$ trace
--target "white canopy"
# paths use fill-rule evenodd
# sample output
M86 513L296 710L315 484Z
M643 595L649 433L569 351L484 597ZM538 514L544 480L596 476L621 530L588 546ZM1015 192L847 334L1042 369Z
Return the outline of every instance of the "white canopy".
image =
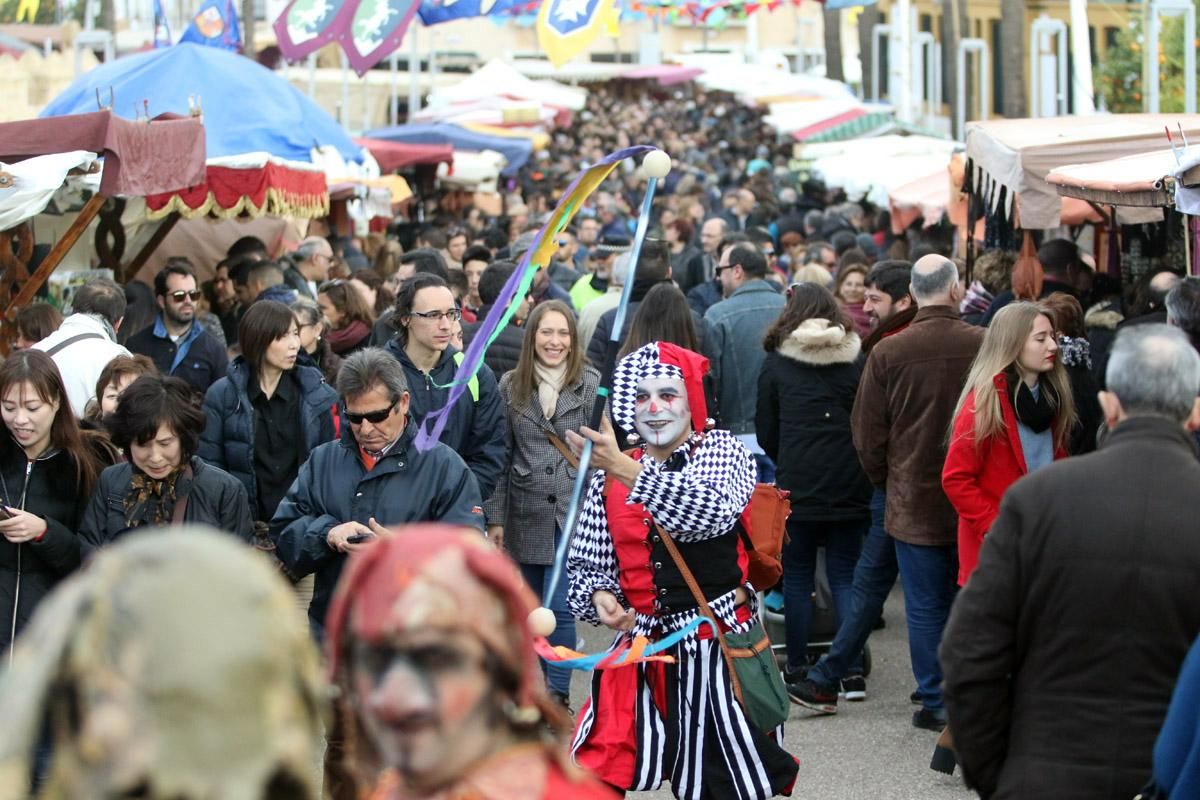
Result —
M887 207L891 191L938 172L945 173L952 153L962 146L957 142L924 136L905 136L892 135L803 146L800 157L811 161L811 170L822 178L828 186L843 189L851 200L865 199L877 206Z
M64 185L70 172L78 168L87 172L97 159L96 153L82 151L71 152L33 157L14 164L0 164L0 230L8 230L40 214Z
M446 87L437 88L429 95L429 104L435 107L501 97L522 100L533 101L556 108L578 111L585 107L587 90L567 86L550 81L534 81L524 75L511 65L500 60L493 59L459 83Z

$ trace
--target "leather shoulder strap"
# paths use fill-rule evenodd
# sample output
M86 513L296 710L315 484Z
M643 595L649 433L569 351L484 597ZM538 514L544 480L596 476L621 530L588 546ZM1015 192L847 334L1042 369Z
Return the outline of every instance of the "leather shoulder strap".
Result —
M194 474L192 468L189 466L185 468L183 475L188 479L187 492L177 499L172 514L172 524L177 526L184 524L186 511L190 494L194 480Z
M555 434L549 431L544 431L545 437L574 469L578 469L579 465L578 459L570 449L566 443Z
M728 669L735 696L739 702L743 702L742 689L734 665L733 658L718 619L708 603L699 585L671 536L655 521L655 528L697 603L700 613L713 623L714 636L717 640Z

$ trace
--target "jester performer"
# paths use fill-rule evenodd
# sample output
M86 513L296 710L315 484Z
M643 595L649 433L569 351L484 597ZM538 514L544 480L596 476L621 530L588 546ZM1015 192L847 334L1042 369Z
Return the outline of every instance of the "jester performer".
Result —
M622 792L654 790L667 777L676 797L685 800L754 800L791 793L799 763L781 747L781 730L758 730L734 696L730 671L709 625L694 626L699 604L662 540L669 534L726 634L746 633L757 623L758 601L746 578L747 555L736 525L750 501L756 482L756 466L750 451L727 431L709 429L702 380L709 367L705 357L667 342L647 344L619 361L612 376L611 416L623 429L635 431L643 445L628 456L621 452L606 419L601 432L586 428L568 436L572 447L581 451L585 436L593 442L593 475L568 556L570 608L577 618L618 630L614 651L640 635L654 640L693 625L693 631L668 651L676 663L649 662L594 672L591 697L580 711L572 745L574 760Z
M400 528L352 557L341 578L326 623L326 644L330 672L340 694L336 709L346 729L350 770L358 786L356 797L373 800L613 800L616 795L571 763L565 747L564 710L547 694L527 619L537 603L514 563L471 529L427 522Z

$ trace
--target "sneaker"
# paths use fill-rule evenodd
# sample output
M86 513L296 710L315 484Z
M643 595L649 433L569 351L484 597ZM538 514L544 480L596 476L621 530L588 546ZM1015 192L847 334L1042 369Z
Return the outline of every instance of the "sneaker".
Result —
M947 721L947 717L944 709L933 709L926 707L922 707L913 713L912 722L913 726L917 728L940 733L946 727Z
M842 691L847 701L864 701L866 698L866 685L865 678L860 675L855 675L844 678L841 682Z
M831 715L837 713L838 694L836 687L819 684L811 680L806 679L801 681L787 684L787 692L792 702L823 714Z

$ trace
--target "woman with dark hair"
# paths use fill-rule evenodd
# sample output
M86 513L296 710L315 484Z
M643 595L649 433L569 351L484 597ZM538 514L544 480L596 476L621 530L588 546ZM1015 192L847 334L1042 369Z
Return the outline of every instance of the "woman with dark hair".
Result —
M129 338L134 334L154 323L158 310L153 289L143 281L134 280L125 284L123 288L126 301L126 310L117 334L117 342L125 346Z
M264 529L313 448L335 438L337 394L315 367L297 365L301 336L295 315L286 305L272 301L259 301L252 304L240 321L238 337L242 352L231 364L226 376L209 387L202 406L207 419L197 454L206 462L227 471L242 482L247 492L253 521Z
M694 229L691 223L685 219L677 218L664 228L663 236L670 249L670 259L672 270L672 274L680 276L686 275L688 264L699 252L692 243L694 233Z
M627 335L618 355L619 359L653 341L667 341L696 352L702 352L702 342L697 333L699 329L685 297L682 292L674 283L664 282L653 287L648 291L635 312Z
M0 410L6 431L0 435L0 609L0 649L7 651L38 605L54 586L81 563L81 547L77 530L102 465L75 421L58 368L48 354L32 349L12 354L0 366Z
M128 453L129 461L103 470L79 528L86 552L106 545L135 528L193 523L208 525L234 534L248 542L253 532L245 487L234 477L194 456L206 421L189 385L179 378L144 375L135 380L122 394L109 426L114 443Z
M374 313L368 306L359 291L347 280L337 279L323 283L319 286L317 300L330 327L326 337L334 353L344 358L348 355L367 346L375 319Z
M551 300L536 306L525 325L523 343L517 367L502 377L499 390L505 405L507 457L502 479L485 506L490 539L501 541L544 606L554 611L558 625L549 639L552 645L575 646L575 622L566 604L567 580L560 581L554 598L544 597L578 464L565 443L566 430L577 430L587 422L600 374L586 362L571 308L561 301ZM550 692L565 705L569 702L570 670L546 665ZM547 505L546 498L557 498Z
M338 372L342 363L342 358L333 352L325 338L328 326L320 307L316 302L308 298L298 297L289 305L298 324L301 346L296 365L314 367L320 370L330 385L335 385Z
M62 325L63 317L57 308L47 302L35 302L20 309L16 316L17 337L13 345L13 350L22 350L27 349L56 331Z
M851 435L850 418L861 373L861 339L832 293L815 283L799 283L790 288L786 306L763 340L767 353L759 377L755 423L758 442L777 466L776 484L790 493L792 508L787 524L788 538L783 551L787 663L783 674L789 687L804 681L818 546L824 542L827 574L838 621L849 615L854 570L870 521L871 485L863 471ZM866 697L860 654L843 680L849 700Z
M157 368L148 356L139 354L131 356L117 356L110 361L101 372L96 385L95 399L90 401L83 419L90 423L102 423L115 412L120 395L136 378L144 374L159 374Z
M351 274L350 282L359 292L365 303L372 311L376 319L391 308L395 301L395 294L385 284L384 278L372 268L357 269Z

